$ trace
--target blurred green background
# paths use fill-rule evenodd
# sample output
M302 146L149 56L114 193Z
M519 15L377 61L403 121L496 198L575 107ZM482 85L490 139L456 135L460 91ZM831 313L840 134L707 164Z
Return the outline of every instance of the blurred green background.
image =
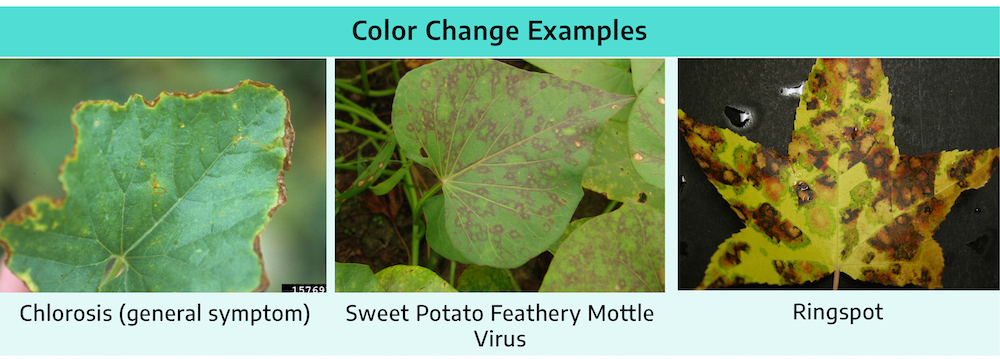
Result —
M288 202L277 211L263 233L261 241L265 265L271 284L267 291L280 291L280 283L301 284L326 283L326 170L325 103L326 60L241 60L237 59L201 60L34 60L2 59L0 63L0 199L0 215L5 217L18 206L39 195L61 198L66 196L57 178L62 159L72 151L74 135L70 122L70 114L77 103L87 100L112 100L122 104L133 94L140 94L150 101L163 91L192 93L233 87L241 80L248 79L271 84L283 92L290 102L295 137L292 169L285 174Z

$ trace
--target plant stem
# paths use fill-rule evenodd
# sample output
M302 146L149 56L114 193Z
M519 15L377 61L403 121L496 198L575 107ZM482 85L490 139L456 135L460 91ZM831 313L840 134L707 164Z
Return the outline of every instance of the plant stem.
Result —
M365 95L363 90L349 84L346 80L336 79L335 82L335 86L338 88L361 95ZM381 97L392 96L395 92L395 88L390 88L382 90L370 90L366 97Z
M611 201L607 206L602 213L608 213L615 209L616 206L620 204L621 204L621 202L613 201Z
M410 265L419 265L419 247L422 237L419 226L422 221L420 217L416 215L415 207L417 195L410 170L407 170L404 176L404 184L403 189L411 208L412 217L411 248ZM404 166L411 160L410 159L400 154L404 160ZM396 149L401 152L401 147Z
M391 132L391 128L379 119L375 114L370 111L361 108L339 103L335 103L335 110L341 110L347 112L356 114L366 119L370 122L381 128L383 130L387 132Z
M367 65L365 60L359 60L359 66L361 73L361 77L363 92L366 97L370 91L367 69Z
M395 81L396 84L398 85L399 82L401 77L399 73L398 65L398 60L394 59L389 63L391 63L391 67Z
M347 98L346 96L338 92L336 93L335 94L336 100L337 100L347 105L353 106L359 108L364 108Z
M427 200L433 196L441 187L440 181L432 187L425 193L422 196L418 201L414 207L414 213L415 213L414 217L418 216L418 215L422 214L422 210L423 206Z
M363 148L367 144L371 143L372 139L373 138L369 137L353 150L350 152L342 156L335 159L335 163L341 163L346 160L346 157L351 155Z
M387 136L383 134L367 130L353 125L340 120L335 120L335 125L339 126L341 127L366 136L370 138L373 138L381 140L386 140Z
M384 63L380 65L379 65L367 70L366 74L372 74L390 65L390 63ZM360 79L361 75L359 75L361 74L357 75L353 78L349 80L343 80L352 83L353 83ZM341 80L343 79L339 79L337 80Z
M840 277L840 270L838 269L836 269L834 273L834 279L833 290L838 290Z
M454 288L456 285L455 281L455 277L456 269L457 265L455 261L450 261L450 271L449 282Z

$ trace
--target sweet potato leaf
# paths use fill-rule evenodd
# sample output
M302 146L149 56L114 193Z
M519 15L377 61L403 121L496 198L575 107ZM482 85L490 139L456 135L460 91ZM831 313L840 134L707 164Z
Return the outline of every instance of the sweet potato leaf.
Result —
M665 63L664 59L632 59L631 62L632 82L635 93L641 93L643 89L647 87L650 80L658 73ZM659 73L659 75L662 79L663 73Z
M911 284L932 288L940 287L944 261L941 247L931 238L962 191L983 186L995 170L999 150L949 151L919 156L901 155L895 144L888 83L878 59L817 60L799 102L787 158L725 129L701 125L679 110L680 129L701 167L747 227L720 245L706 271L701 287L721 287L744 283L798 284L841 272L860 280L895 286Z
M506 269L502 269L484 266L472 265L465 269L457 281L456 289L461 292L502 292L519 291L517 284Z
M584 171L582 184L584 188L603 194L612 200L621 202L630 201L640 201L644 196L647 204L663 212L665 204L665 189L647 183L633 165L633 153L629 150L628 139L628 128L626 124L613 121L609 121L604 127L604 131L598 139L588 167Z
M550 73L565 79L579 82L605 91L623 95L634 95L633 86L633 77L630 71L631 63L629 59L526 59L526 61Z
M665 288L665 258L664 235L665 223L663 214L646 205L627 200L618 210L595 217L580 226L560 246L539 291L614 292L634 292L645 291L662 292Z
M640 91L629 116L628 125L628 136L629 148L634 167L638 173L646 183L661 189L665 188L664 156L665 150L664 144L665 118L665 92L664 65L662 59L658 68L647 82L647 86Z
M426 268L420 266L396 265L382 270L375 274L382 288L387 292L457 292L454 288L432 271Z
M62 199L39 197L13 212L0 227L0 241L8 248L8 267L34 291L246 291L263 289L267 285L260 254L259 235L276 209L285 202L283 171L289 168L293 136L287 99L272 86L245 80L235 88L192 95L164 93L149 103L136 94L124 106L108 101L84 102L77 106L70 119L77 134L73 152L64 160L60 177L67 195Z
M587 222L596 217L586 217L571 221L566 228L564 232L557 241L550 245L548 249L549 252L554 255L557 253L559 247L574 231Z
M394 131L403 154L433 171L441 182L443 211L426 211L428 223L444 222L444 231L428 230L428 241L433 244L446 241L470 263L507 268L519 266L548 248L562 233L583 193L580 184L582 173L589 160L594 142L610 116L633 98L609 93L585 85L546 74L527 72L492 60L443 60L419 68L408 73L399 84L393 106Z
M378 280L368 265L353 263L335 263L335 292L384 292Z

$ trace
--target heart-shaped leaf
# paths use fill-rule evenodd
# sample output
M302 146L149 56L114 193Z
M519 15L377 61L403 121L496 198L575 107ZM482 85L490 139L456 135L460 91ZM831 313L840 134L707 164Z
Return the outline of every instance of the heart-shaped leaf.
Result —
M582 196L581 177L591 155L593 143L609 117L633 98L608 93L595 88L546 74L527 72L492 60L443 60L413 70L401 80L393 107L394 127L402 154L429 168L440 178L444 205L441 217L428 211L428 222L443 222L448 239L457 251L471 263L509 268L518 266L545 250L561 235ZM431 243L445 239L428 238Z
M163 93L150 103L136 94L123 106L109 101L83 102L73 111L72 122L78 136L73 151L65 160L60 178L67 193L63 200L39 197L12 213L0 228L0 239L9 251L8 267L34 291L248 291L267 287L259 250L259 235L276 209L284 203L283 169L289 169L293 135L286 98L273 86L247 81L234 88L193 95Z
M614 292L664 291L664 279L665 257L664 235L665 223L663 215L649 206L627 200L619 210L598 216L580 226L561 244L539 291Z

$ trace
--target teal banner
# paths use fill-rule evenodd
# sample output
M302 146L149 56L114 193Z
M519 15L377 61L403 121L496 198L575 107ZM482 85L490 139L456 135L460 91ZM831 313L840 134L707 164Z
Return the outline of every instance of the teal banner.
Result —
M0 8L0 56L27 57L408 57L600 56L705 57L930 56L989 57L1000 56L1000 13L997 7L908 7L904 8L870 7L647 8L459 7L388 8L353 7L349 8L219 8L102 7L98 8Z

